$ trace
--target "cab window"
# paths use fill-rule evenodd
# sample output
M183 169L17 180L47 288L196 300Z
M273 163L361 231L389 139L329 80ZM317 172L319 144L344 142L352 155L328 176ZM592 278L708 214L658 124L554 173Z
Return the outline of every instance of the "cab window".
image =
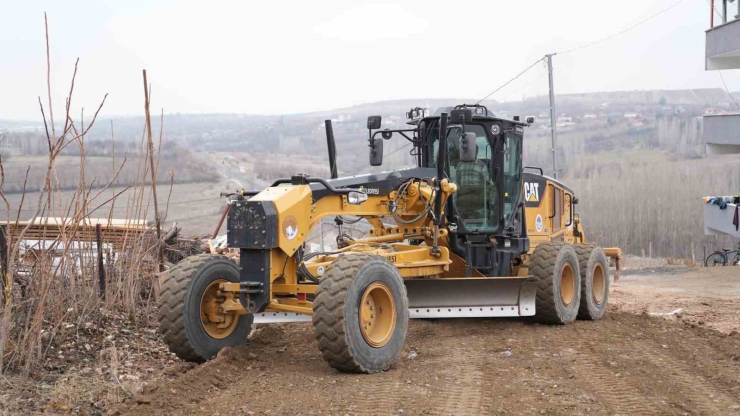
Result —
M446 170L449 174L449 179L458 186L458 190L452 197L453 202L463 222L462 226L468 231L493 231L498 227L499 221L498 203L499 193L491 170L492 164L492 150L486 135L484 125L466 125L466 132L473 132L477 135L476 143L477 147L476 160L472 162L461 162L459 154L460 138L462 134L462 128L456 126L450 129L448 137L448 159L446 163ZM427 162L427 167L436 167L436 159L438 151L438 129L433 129L430 133L431 151Z

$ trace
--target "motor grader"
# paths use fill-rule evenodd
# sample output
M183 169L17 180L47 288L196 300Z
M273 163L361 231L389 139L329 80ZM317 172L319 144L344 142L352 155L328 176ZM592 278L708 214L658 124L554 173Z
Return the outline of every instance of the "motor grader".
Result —
M604 249L588 243L574 207L578 201L570 189L554 179L524 170L522 159L524 129L533 121L498 119L482 105L461 105L438 110L433 116L418 107L408 112L408 129L381 129L380 115L367 118L370 166L382 166L383 142L399 135L410 142L417 167L337 178L333 131L327 121L327 135L332 178L326 179L299 174L276 182L261 192L241 191L231 196L227 219L227 245L239 252L238 263L222 255L200 255L187 258L169 270L161 287L159 316L160 328L169 349L186 361L203 361L214 357L221 348L244 343L254 323L312 321L320 352L331 367L344 372L370 373L386 370L396 361L403 347L410 318L511 317L530 316L546 324L568 324L577 319L598 320L604 315L609 295L609 256L615 258L619 267L620 249ZM307 252L308 233L326 217L333 217L338 227L337 248L329 252ZM366 238L354 239L342 232L343 225L365 219L372 228Z

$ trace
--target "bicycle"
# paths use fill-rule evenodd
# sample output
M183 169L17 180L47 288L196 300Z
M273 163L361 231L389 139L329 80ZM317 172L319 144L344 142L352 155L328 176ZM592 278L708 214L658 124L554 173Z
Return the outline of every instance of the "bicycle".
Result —
M710 254L705 260L705 267L723 266L732 265L737 265L740 261L740 242L738 242L737 248L733 250L724 249L721 251L716 251Z

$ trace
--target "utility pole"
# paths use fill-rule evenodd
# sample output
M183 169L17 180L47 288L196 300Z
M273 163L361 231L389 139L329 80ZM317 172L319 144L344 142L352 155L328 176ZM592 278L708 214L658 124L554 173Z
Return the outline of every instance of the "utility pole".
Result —
M552 145L553 178L557 179L558 175L557 156L557 151L556 153L557 145L556 123L555 112L555 101L553 79L552 57L556 54L546 54L547 61L549 81L550 116Z

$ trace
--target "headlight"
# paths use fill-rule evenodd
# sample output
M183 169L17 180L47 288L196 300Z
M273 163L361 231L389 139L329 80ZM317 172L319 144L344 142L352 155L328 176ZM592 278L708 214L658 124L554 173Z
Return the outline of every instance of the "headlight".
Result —
M359 205L367 200L367 194L366 194L362 192L352 191L347 196L347 200L349 204L355 205Z

